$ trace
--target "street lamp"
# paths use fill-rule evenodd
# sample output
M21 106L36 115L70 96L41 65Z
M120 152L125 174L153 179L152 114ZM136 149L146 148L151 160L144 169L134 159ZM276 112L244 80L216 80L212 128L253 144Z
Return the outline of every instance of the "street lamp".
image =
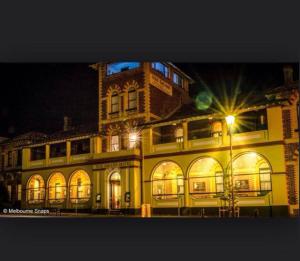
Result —
M227 115L225 119L227 124L230 138L230 166L231 188L231 197L232 217L235 217L235 212L234 191L233 174L233 165L232 148L232 128L235 121L235 116L231 115Z

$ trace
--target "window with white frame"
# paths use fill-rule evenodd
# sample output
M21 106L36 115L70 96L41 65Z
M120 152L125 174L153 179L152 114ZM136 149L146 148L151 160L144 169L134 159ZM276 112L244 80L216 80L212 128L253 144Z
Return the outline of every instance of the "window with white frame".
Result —
M130 133L129 134L129 148L131 149L136 148L137 144L138 144L138 140L139 138L137 133L136 132L132 132Z
M111 136L111 151L119 151L119 137L118 135L115 135Z

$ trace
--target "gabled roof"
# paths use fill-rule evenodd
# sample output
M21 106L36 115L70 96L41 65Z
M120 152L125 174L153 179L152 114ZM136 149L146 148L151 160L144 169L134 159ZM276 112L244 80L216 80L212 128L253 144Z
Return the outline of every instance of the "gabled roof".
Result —
M38 141L38 142L33 143L34 145L41 144L48 142L63 141L68 139L72 139L78 137L82 137L95 135L99 132L98 131L96 123L91 125L80 125L75 127L71 127L70 129L65 131L63 130L55 132L49 135L43 139Z

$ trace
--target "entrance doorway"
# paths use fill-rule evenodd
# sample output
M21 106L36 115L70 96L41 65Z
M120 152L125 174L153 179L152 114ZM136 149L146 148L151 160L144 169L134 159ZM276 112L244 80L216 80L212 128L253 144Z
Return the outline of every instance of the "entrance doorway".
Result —
M121 188L120 179L120 175L118 172L114 172L110 177L109 183L110 199L110 209L113 210L117 210L121 208Z

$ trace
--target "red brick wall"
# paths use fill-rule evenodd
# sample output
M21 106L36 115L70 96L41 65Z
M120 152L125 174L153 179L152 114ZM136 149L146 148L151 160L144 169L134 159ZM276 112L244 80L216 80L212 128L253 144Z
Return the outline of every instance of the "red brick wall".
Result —
M181 101L181 93L177 90L174 87L172 96L169 95L163 92L157 88L153 86L150 86L150 112L160 117L164 117L167 115L180 105Z
M102 101L102 120L106 120L107 116L107 101L105 100L106 101Z
M145 96L144 92L139 92L138 101L139 106L138 111L140 113L146 112L145 111Z
M292 133L291 120L291 115L290 110L284 110L282 111L283 125L284 137L285 139L290 138L292 137Z
M138 70L136 70L124 72L123 71L122 76L119 74L114 75L104 78L103 81L102 93L103 97L105 97L107 93L109 87L114 85L118 85L121 89L122 92L126 83L126 82L134 80L138 83L139 87L142 88L144 87L144 72L141 71L141 69Z
M286 168L287 174L287 178L288 192L288 196L289 204L297 204L298 198L297 199L296 186L295 167L292 165L288 165Z

